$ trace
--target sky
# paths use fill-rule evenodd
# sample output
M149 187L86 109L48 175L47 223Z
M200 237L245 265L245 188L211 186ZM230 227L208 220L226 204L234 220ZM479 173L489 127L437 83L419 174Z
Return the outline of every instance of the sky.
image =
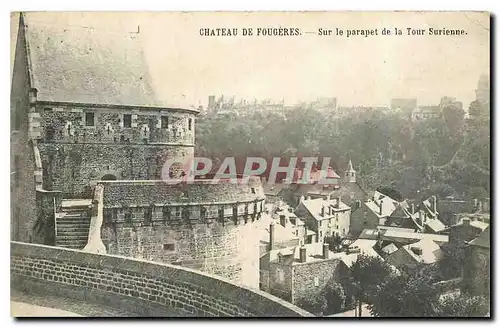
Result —
M416 97L421 105L437 104L442 96L452 96L463 102L465 107L475 98L475 90L480 75L490 71L489 17L486 13L462 12L421 13L415 12L373 13L361 12L262 13L250 12L233 13L103 12L86 13L42 12L28 14L31 20L38 23L90 27L109 33L124 33L137 31L138 26L155 87L161 97L175 104L182 97L193 104L207 105L209 95L235 96L236 98L285 100L286 104L314 100L319 97L337 97L338 105L347 106L355 105L378 106L389 105L391 98ZM464 29L468 34L464 36L381 36L380 32L384 27L393 31L396 26L406 34L406 28L438 28ZM251 27L300 28L302 36L241 36L241 29ZM319 29L378 29L380 35L366 37L320 36L315 32ZM200 36L200 28L223 28L239 28L240 35L215 37ZM17 31L18 15L12 14L11 42L14 46Z

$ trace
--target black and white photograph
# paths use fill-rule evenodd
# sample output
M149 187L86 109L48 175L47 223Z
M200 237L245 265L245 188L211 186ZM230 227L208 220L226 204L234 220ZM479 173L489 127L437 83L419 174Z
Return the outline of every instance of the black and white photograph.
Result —
M360 319L399 318L491 318L490 214L492 189L491 166L490 13L479 11L312 11L308 12L110 11L19 11L10 13L10 310L12 318L55 317L87 318L148 317Z

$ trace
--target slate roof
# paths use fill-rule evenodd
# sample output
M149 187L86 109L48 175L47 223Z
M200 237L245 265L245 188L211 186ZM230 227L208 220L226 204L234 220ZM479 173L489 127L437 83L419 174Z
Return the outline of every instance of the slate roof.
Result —
M490 248L490 230L489 226L485 229L484 229L482 233L475 239L468 243L471 245L488 248Z
M329 219L334 216L336 212L348 210L351 208L349 206L340 201L339 204L340 208L335 207L337 199L333 199L327 200L320 198L315 199L307 199L302 201L302 204L315 219L318 220ZM321 212L323 206L325 206L325 215L322 217ZM332 213L328 215L328 207L332 208Z
M382 252L387 253L385 254L390 254L397 251L398 249L396 245L393 244L395 243L391 243L386 246L382 248Z
M406 251L416 262L420 263L424 263L428 264L433 263L439 260L443 257L443 253L439 245L431 239L425 238L418 242L411 244L403 246L400 250ZM411 249L417 247L422 250L422 254L418 255Z
M394 228L394 229L381 230L383 240L387 241L403 243L407 243L409 244L424 239L424 238L432 240L439 244L442 244L448 242L449 237L446 235L423 233L410 232L402 230L401 231ZM377 239L379 231L372 229L364 229L359 236L359 238L368 239Z
M169 107L174 108L178 106L167 106L166 101L160 101L155 93L149 68L145 58L139 34L127 33L120 34L89 28L70 26L61 26L42 23L32 22L28 13L25 17L27 44L29 52L29 60L33 86L38 90L37 98L39 101L110 105L122 105L144 107Z
M471 226L480 230L483 231L489 226L489 224L485 222L476 220L471 220L467 217L463 217L465 218L461 218L455 225L448 227L447 230L457 227L460 227L464 225L464 221L465 219L469 219L470 220L470 225Z
M446 227L440 220L436 218L437 219L427 219L425 223L433 232L440 232L446 229Z
M278 260L278 256L281 255L283 259L282 264L296 264L300 263L300 246L291 247L270 251L269 256L270 263ZM306 249L306 263L318 261L325 260L323 256L323 243L312 243L308 244L303 244ZM329 250L329 260L334 259L340 259L345 253L335 253Z

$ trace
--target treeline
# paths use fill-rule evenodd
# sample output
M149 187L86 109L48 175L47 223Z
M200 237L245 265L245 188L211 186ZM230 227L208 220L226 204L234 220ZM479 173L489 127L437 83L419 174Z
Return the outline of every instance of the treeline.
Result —
M404 115L370 108L356 109L341 117L308 109L299 108L283 113L257 113L247 116L205 116L198 119L196 130L196 155L222 159L228 156L236 157L238 170L242 172L245 158L249 156L267 157L270 163L273 157L281 157L285 163L288 158L301 156L330 157L332 166L340 176L345 169L349 158L354 162L361 183L369 190L374 190L382 185L396 188L406 197L413 198L433 193L440 196L471 197L488 197L490 186L490 122L489 109L474 101L469 109L470 117L465 119L463 110L452 105L445 107L441 117L417 121L413 121Z

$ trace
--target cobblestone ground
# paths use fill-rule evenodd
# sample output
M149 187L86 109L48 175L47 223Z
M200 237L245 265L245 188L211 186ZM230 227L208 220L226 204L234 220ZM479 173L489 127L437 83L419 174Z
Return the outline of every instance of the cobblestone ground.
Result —
M120 310L113 308L100 305L95 305L80 301L64 298L52 296L43 296L23 293L15 290L11 290L11 317L53 317L70 316L74 317L78 316L91 317L132 317L136 316L129 312Z

